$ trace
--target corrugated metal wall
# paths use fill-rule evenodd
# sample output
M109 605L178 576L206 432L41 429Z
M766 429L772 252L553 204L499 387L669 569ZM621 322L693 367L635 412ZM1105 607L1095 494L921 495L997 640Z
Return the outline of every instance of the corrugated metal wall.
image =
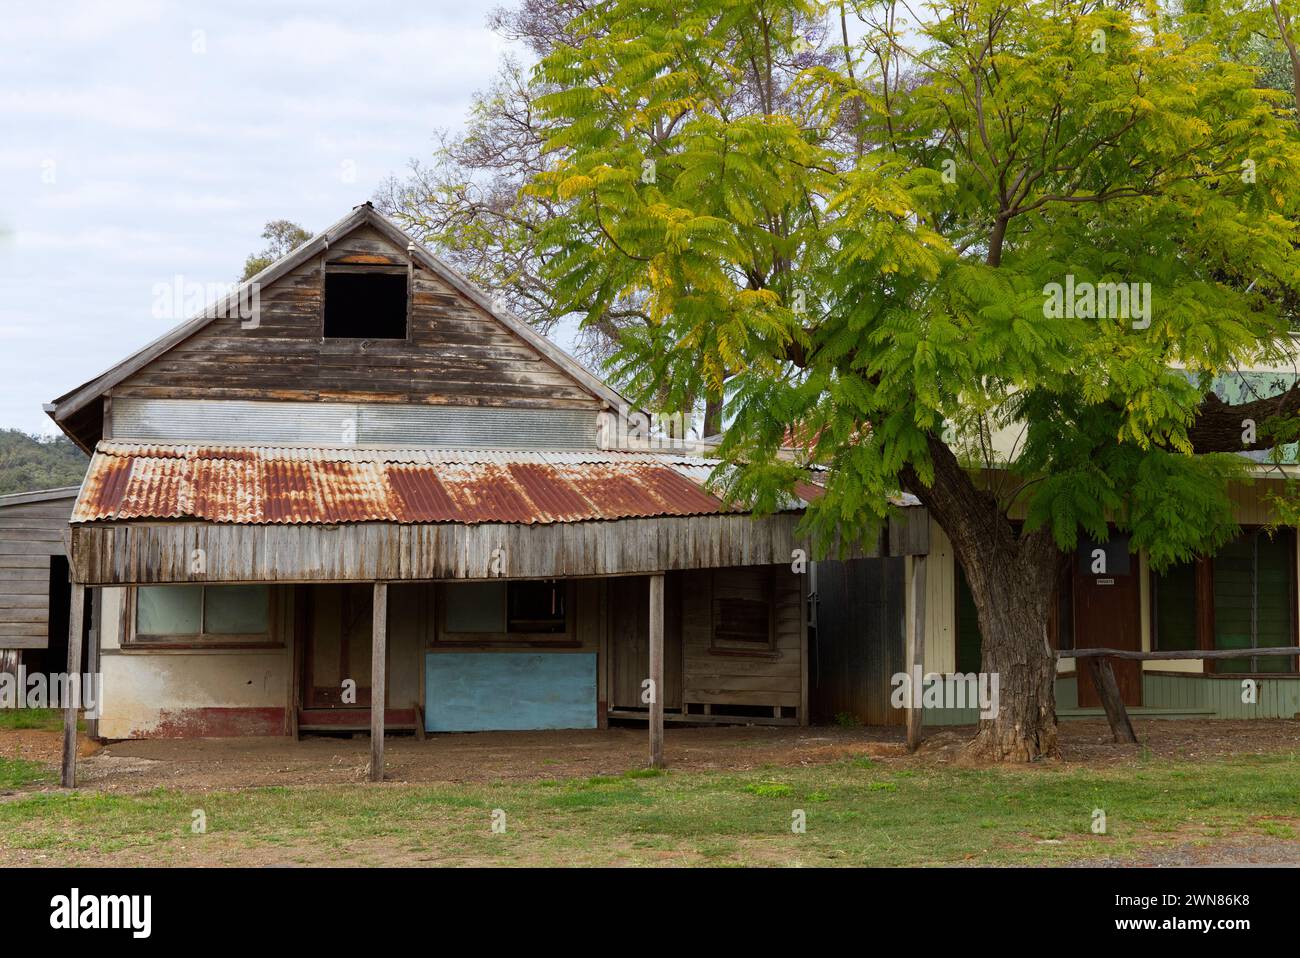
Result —
M903 712L890 707L892 675L906 670L904 660L904 559L897 558L818 562L816 567L817 587L816 633L810 636L810 709L814 723L849 719L872 725L903 724Z
M353 404L349 403L267 402L235 400L162 400L118 397L112 407L111 438L150 441L195 441L219 443L307 443L327 445L402 445L424 447L591 449L596 447L598 415L590 410L417 405L398 403Z

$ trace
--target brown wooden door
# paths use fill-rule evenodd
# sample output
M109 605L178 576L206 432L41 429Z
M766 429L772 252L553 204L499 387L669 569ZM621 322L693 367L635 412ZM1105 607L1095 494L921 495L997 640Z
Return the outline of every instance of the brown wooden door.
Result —
M648 627L649 619L649 593L648 576L612 578L608 580L608 599L610 638L610 708L647 709L641 699L643 681L648 677L649 661ZM680 578L668 573L665 583L665 676L664 705L667 710L680 710L682 703L682 652L680 622Z
M1095 572L1089 561L1090 549L1086 544L1075 557L1073 575L1073 635L1076 648L1110 648L1141 651L1139 564L1137 556L1128 553L1126 545L1117 551L1111 546L1111 562L1104 573ZM1142 700L1141 661L1112 660L1112 666L1125 706L1139 706ZM1078 687L1078 706L1083 707L1098 707L1101 703L1087 667L1080 658L1076 663Z
M304 709L334 709L367 708L371 705L371 666L373 591L371 584L318 586L305 588L306 604L302 686ZM355 702L344 702L344 682L349 679L356 683Z

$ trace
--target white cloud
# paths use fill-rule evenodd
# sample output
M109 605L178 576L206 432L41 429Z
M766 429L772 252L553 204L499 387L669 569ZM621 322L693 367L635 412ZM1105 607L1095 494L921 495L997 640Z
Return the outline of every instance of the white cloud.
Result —
M290 218L313 230L327 225L370 196L385 177L403 170L409 157L428 155L434 129L460 126L474 91L488 86L503 44L484 27L487 13L502 0L461 0L416 4L391 0L319 0L311 5L270 0L231 0L218 5L141 0L79 1L7 10L0 38L0 114L5 125L0 157L0 425L49 431L40 405L97 373L165 330L149 311L152 286L179 273L202 283L235 279L269 219ZM201 30L206 52L194 53L195 30ZM341 176L346 160L356 178Z

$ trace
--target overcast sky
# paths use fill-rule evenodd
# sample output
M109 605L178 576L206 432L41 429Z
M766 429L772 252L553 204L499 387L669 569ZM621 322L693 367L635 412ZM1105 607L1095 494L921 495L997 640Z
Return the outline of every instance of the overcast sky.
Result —
M487 13L502 0L427 0L423 2L224 0L220 3L65 0L58 3L5 5L0 37L0 426L48 433L55 430L41 405L98 374L177 323L154 315L155 287L182 275L185 283L223 283L238 279L246 255L264 245L259 233L267 220L285 217L317 232L369 197L384 178L431 151L435 129L460 127L473 91L487 87L503 45L485 26Z

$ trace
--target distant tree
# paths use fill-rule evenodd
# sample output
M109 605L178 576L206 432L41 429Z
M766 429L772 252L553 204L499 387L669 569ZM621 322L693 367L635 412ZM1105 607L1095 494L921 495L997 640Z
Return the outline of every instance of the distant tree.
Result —
M0 494L5 494L76 485L82 481L89 459L65 436L41 436L12 429L0 430Z
M268 221L261 235L263 239L268 240L268 244L260 253L250 254L246 261L241 281L246 281L279 259L291 252L311 239L312 234L297 224L286 219Z

